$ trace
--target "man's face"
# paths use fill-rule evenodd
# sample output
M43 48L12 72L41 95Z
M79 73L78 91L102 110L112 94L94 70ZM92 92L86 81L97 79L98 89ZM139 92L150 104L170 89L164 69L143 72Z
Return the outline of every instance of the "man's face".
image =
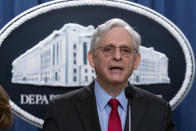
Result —
M96 52L95 50L94 54L91 52L89 52L88 56L90 64L96 71L98 82L104 84L108 83L115 84L127 83L129 77L132 73L134 69L136 69L139 63L140 59L140 54L135 52L133 45L133 40L128 31L124 29L121 27L112 27L106 34L101 37L97 45Z

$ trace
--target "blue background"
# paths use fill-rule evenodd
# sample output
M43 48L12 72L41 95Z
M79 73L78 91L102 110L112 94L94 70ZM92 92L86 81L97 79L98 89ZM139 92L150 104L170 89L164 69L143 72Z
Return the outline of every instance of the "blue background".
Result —
M195 35L196 33L196 1L194 0L129 0L138 3L153 9L158 12L165 16L178 26L182 31L188 39L192 47L194 53L195 52L196 52L196 39ZM193 85L187 96L179 106L173 111L173 115L176 126L178 131L196 131L196 117L193 115L196 115L196 103L195 99L196 96L194 95L196 91L195 87L196 85L196 81L195 79ZM22 12L32 7L48 1L51 1L49 0L1 0L0 3L0 29L8 22L13 18ZM10 130L13 131L39 131L42 130L22 120L16 116L15 116L14 120L14 124Z

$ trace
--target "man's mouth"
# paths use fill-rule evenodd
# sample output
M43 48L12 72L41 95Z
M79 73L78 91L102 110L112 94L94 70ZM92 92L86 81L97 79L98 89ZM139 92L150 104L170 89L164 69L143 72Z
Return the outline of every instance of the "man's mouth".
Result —
M112 66L108 68L112 71L122 71L124 69L120 66Z

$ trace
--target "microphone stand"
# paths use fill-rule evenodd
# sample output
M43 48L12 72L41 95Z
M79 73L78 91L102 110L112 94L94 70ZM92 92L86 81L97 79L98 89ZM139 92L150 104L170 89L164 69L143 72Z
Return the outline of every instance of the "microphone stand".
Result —
M128 100L128 104L129 108L128 106L129 110L129 131L131 131L131 108L130 103L131 105L130 98L130 94Z
M128 115L129 119L129 124L128 122L129 126L129 131L131 131L131 99L134 95L134 91L129 82L128 85L128 86L125 90L125 95L128 100L128 111L129 117Z

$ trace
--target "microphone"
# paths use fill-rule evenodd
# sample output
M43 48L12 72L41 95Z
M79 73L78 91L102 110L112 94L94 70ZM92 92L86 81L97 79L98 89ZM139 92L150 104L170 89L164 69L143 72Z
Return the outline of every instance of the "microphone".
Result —
M135 94L135 92L133 88L133 86L132 88L129 82L128 85L125 90L125 95L128 100L128 104L129 112L128 110L129 116L129 124L128 122L129 126L129 131L131 131L131 98L133 98Z
M132 98L132 94L130 85L128 85L125 90L125 95L127 99L128 99Z
M125 89L125 95L127 99L129 99L133 98L135 94L135 90L133 88L130 84L129 82L128 85Z

